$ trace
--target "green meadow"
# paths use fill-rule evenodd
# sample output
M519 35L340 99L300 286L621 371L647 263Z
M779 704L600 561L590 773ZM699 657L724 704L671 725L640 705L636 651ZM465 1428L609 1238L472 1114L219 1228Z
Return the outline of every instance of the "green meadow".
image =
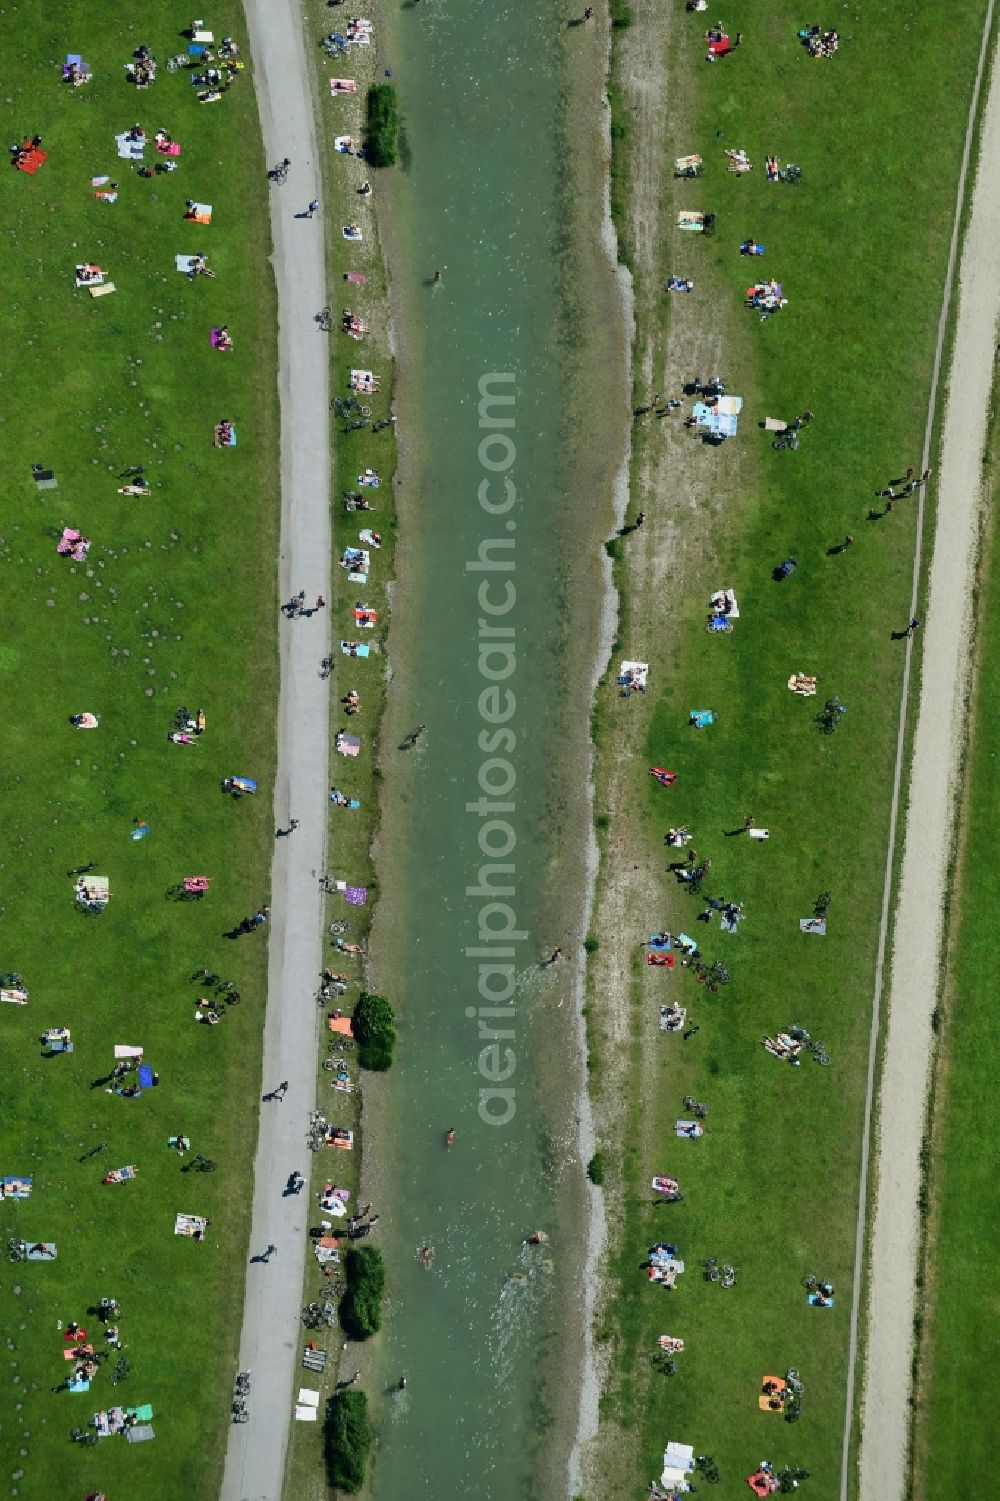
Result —
M13 1490L30 1501L97 1490L160 1499L217 1495L236 1359L256 1137L267 930L233 940L223 936L268 899L276 680L277 427L273 298L264 170L249 64L219 102L200 104L187 71L167 71L166 58L185 51L189 14L169 5L132 20L96 7L32 0L8 15L2 42L6 140L39 134L48 159L35 176L5 168L6 263L1 431L5 480L0 569L5 602L0 684L6 708L0 821L0 970L24 977L28 1004L0 1006L5 1072L3 1173L32 1176L31 1199L2 1204L3 1239L55 1242L56 1261L7 1265L2 1288L8 1376L3 1462ZM63 1325L79 1321L100 1355L109 1348L93 1311L101 1297L117 1298L126 1379L113 1384L114 1350L84 1393L64 1390ZM151 1403L156 1440L136 1447L115 1436L85 1447L70 1440L98 1408ZM107 1092L116 1043L141 1047L159 1082L135 1099ZM195 1022L201 968L233 984L241 999L212 1027ZM175 162L177 171L143 176L117 153L115 136L137 123L147 131L144 164ZM85 865L111 885L106 910L87 914L74 899L74 871ZM139 91L125 80L125 65L143 44L160 62L154 86ZM117 290L99 299L74 286L74 266L97 263ZM186 745L167 740L176 712L205 712L205 732ZM225 0L211 20L246 50L241 8ZM61 63L69 52L83 54L93 80L76 90L61 82ZM204 252L215 279L178 275L174 255ZM173 1235L177 1212L209 1218L203 1243ZM257 797L233 801L219 786L231 773L257 779ZM85 561L56 554L64 527L91 539ZM68 1026L75 1051L47 1057L40 1034ZM196 874L210 878L203 898L180 900L178 885ZM157 156L151 137L160 128L182 145L179 157ZM212 204L211 225L185 222L186 199ZM133 467L143 467L150 494L120 495ZM213 447L214 423L235 422L237 446ZM135 1181L105 1186L104 1173L134 1163ZM227 325L233 351L214 350L209 331ZM83 711L98 716L97 730L76 730L68 718ZM54 471L56 488L37 488L31 466ZM184 1171L198 1153L218 1164L215 1172ZM192 1141L184 1160L166 1144L178 1132Z
M651 267L631 244L629 194L645 144L632 110L627 58L648 12L637 4L613 65L614 193L624 257L636 272L638 349L649 348L664 395L678 395L677 381L720 374L745 403L737 439L716 450L691 449L666 475L670 491L634 486L631 510L673 519L667 573L653 591L642 535L612 545L624 599L615 657L650 657L650 689L644 700L619 698L612 678L601 688L596 721L603 768L598 779L599 839L614 863L618 844L659 872L660 926L698 938L706 962L724 961L733 979L712 995L687 970L647 970L638 938L596 929L588 1023L605 1177L621 1210L611 1230L612 1297L598 1311L598 1339L612 1362L600 1443L607 1497L628 1496L656 1473L668 1439L715 1457L730 1495L763 1458L807 1467L806 1495L838 1493L868 1037L902 667L916 529L912 499L886 515L874 492L919 461L958 169L985 7L962 3L944 33L933 15L903 2L818 18L841 29L838 56L813 61L796 39L803 13L784 3L727 19L746 33L743 47L722 64L707 65L702 35L711 16L678 17L665 63L673 86L664 152L662 235ZM609 1099L612 1041L602 1009L601 966L629 969L628 1072L624 1098ZM710 868L697 897L670 871L664 831L684 822ZM832 1064L790 1066L765 1052L760 1040L793 1024L824 1043ZM796 1423L757 1409L762 1377L796 1367L806 1389ZM674 1293L649 1285L642 1266L651 1243L675 1242L688 1268ZM765 323L742 304L748 284L776 277L789 304ZM730 635L706 634L710 590L735 587L741 613ZM787 418L814 410L797 451L774 452L764 416ZM677 1141L672 1128L689 1093L710 1106L703 1140ZM697 920L709 897L742 903L745 915L735 936ZM663 443L662 420L635 427L634 477ZM658 1036L658 1004L685 1004L695 1035ZM697 208L718 216L713 239L677 232L676 213ZM802 1277L829 1277L837 1292L832 1311L808 1307ZM654 1368L658 1335L686 1339L674 1376ZM703 1281L700 1262L715 1255L739 1269L733 1289ZM802 168L799 184L768 183L763 160L771 153ZM649 1187L655 1172L679 1178L684 1201L658 1205ZM701 153L706 172L695 183L671 178L673 157ZM826 937L799 932L823 892L831 895ZM816 715L834 695L847 707L833 735L822 734ZM785 682L798 671L818 678L816 697L793 696ZM670 273L694 278L695 294L668 298L661 290ZM755 170L728 175L724 149L746 149ZM677 771L676 785L661 789L647 773L653 764ZM763 259L741 258L738 246L750 236L767 246ZM742 830L748 812L771 838L753 842ZM710 728L688 727L692 709L714 711ZM772 571L787 557L798 567L780 583ZM636 407L650 401L645 382L633 391ZM676 349L700 351L680 368Z

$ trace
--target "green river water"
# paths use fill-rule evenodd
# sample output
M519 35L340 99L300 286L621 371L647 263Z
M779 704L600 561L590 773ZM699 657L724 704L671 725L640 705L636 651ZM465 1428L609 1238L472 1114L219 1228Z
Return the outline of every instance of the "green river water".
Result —
M396 1001L401 1024L397 1061L383 1088L366 1093L366 1182L379 1211L391 1285L382 1360L386 1396L373 1395L380 1437L372 1471L375 1497L518 1498L564 1494L582 1354L581 1277L590 1202L577 1142L583 1071L571 974L580 954L586 876L589 679L597 649L602 587L600 540L610 526L610 459L593 459L594 445L625 398L620 383L605 393L590 367L612 347L614 330L588 318L587 283L601 260L593 204L590 242L580 246L566 146L567 54L578 38L551 0L435 0L406 7L392 20L387 56L400 92L404 125L403 171L391 192L389 247L400 370L401 534L390 643L393 682L383 758L385 795L373 961L375 982ZM429 730L416 751L396 750L404 732L424 721ZM542 1248L522 1244L536 1227L550 1237ZM566 957L547 968L538 963L559 944ZM435 1249L430 1270L415 1254L426 1243ZM407 1390L388 1394L402 1372Z

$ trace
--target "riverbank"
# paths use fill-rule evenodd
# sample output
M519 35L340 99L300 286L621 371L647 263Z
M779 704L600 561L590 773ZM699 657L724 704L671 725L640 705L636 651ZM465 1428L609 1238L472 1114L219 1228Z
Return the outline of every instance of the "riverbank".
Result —
M381 80L388 59L384 17L378 5L368 12L376 27L372 45L335 58L327 55L317 43L330 29L330 11L315 0L306 13L305 34L310 91L316 107L319 178L306 180L294 159L283 191L303 203L317 196L326 225L326 302L333 326L324 332L315 321L301 336L323 342L329 363L331 406L322 420L334 466L329 509L333 557L338 564L348 547L365 547L358 533L367 526L381 537L381 547L368 546L370 565L367 584L355 583L337 566L329 595L330 635L326 667L317 652L314 672L325 677L330 697L331 733L328 784L358 806L344 807L329 801L326 864L311 871L314 881L325 875L367 891L363 906L349 905L342 891L332 891L322 900L324 936L322 967L348 975L347 991L313 1010L320 1033L314 1104L330 1123L354 1132L351 1154L322 1149L311 1161L310 1202L315 1204L324 1183L333 1177L349 1194L352 1214L361 1206L361 1175L371 1144L366 1102L371 1075L361 1075L353 1052L345 1057L351 1090L333 1087L333 1074L321 1066L328 1059L326 1017L338 1008L349 1015L368 976L365 958L337 952L328 930L331 923L349 925L343 940L365 950L380 888L371 853L380 818L377 762L388 671L386 652L389 592L395 569L396 415L394 362L389 337L388 287L377 212L393 174L369 169L358 157L335 148L336 137L350 136L358 146L363 136L368 87ZM301 1501L322 1501L329 1494L324 1451L325 1424L293 1423L286 1464L285 1492ZM325 1328L299 1333L298 1343L310 1339L328 1354L325 1376L314 1383L329 1395L338 1376L352 1376L364 1345L352 1346L341 1362L342 1333ZM327 1279L309 1252L306 1261L300 1304L339 1297L338 1282ZM369 326L362 340L351 339L339 326L346 308ZM351 392L350 369L371 370L377 389L372 392ZM357 756L346 757L335 748L340 731L360 739ZM353 79L358 92L332 96L332 77ZM373 509L368 512L345 509L345 494L362 495ZM344 699L352 689L360 695L360 712L347 716ZM354 610L359 599L375 614L371 623L360 624ZM378 487L357 485L358 476L370 469L378 473ZM343 641L361 644L368 656L348 656L341 647ZM347 241L342 227L358 223L363 239ZM365 179L372 183L370 196L357 192ZM364 280L346 282L347 273Z
M622 700L611 672L598 701L598 818L602 865L590 947L590 1072L605 1160L609 1220L618 1227L597 1333L610 1373L598 1442L588 1448L584 1495L627 1496L648 1479L668 1438L715 1456L727 1480L747 1474L761 1455L760 1373L797 1366L807 1384L803 1421L771 1429L770 1458L805 1465L831 1487L839 1476L847 1322L807 1308L800 1278L814 1272L835 1282L838 1307L850 1308L853 1225L870 1000L890 788L871 768L891 763L902 659L889 638L909 604L915 519L874 506L874 492L919 456L937 308L923 305L928 265L943 273L950 227L946 194L922 211L919 245L902 249L894 227L911 217L895 163L924 148L940 153L937 181L950 182L962 148L959 122L914 146L913 87L941 78L936 35L900 12L892 23L908 30L908 77L876 79L877 45L859 23L829 61L806 57L793 8L778 5L723 67L705 68L701 20L638 0L617 45L611 92L619 125L615 179L624 257L636 275L635 432L630 517L645 523L614 546L621 599L616 657L650 662L649 692ZM695 378L718 374L745 399L738 440L706 449L664 407ZM643 940L661 929L687 928L732 977L713 999L680 965L672 975L644 964ZM789 305L764 325L741 304L748 271L736 248L748 234L766 245L765 274L781 278ZM833 1067L789 1069L763 1052L758 1039L795 1023L823 1039ZM712 860L696 907L669 868L664 829L689 823L700 857ZM819 736L814 713L784 690L793 670L819 677L818 703L835 694L850 710L833 737ZM657 1239L677 1242L688 1270L670 1301L636 1269ZM879 98L879 169L874 177L837 121L852 118ZM776 453L754 424L815 410L796 452ZM709 593L725 585L737 590L741 614L730 634L706 636ZM673 1131L688 1092L710 1107L703 1141L678 1143ZM741 903L739 936L696 922L707 896ZM853 275L839 259L844 201L866 244ZM696 208L718 215L714 241L676 232L675 215ZM966 99L976 48L947 54L952 98ZM799 934L798 919L830 892L829 934L821 942ZM646 1185L658 1172L680 1177L684 1203L654 1208ZM687 1342L673 1377L654 1370L658 1337L666 1330ZM699 1261L713 1254L739 1269L733 1292L700 1280ZM803 166L797 187L762 180L767 151ZM905 393L888 426L874 429L868 415L883 388ZM695 150L705 157L704 180L674 181L672 161ZM659 1005L686 1006L685 1036L659 1032ZM748 176L727 174L724 149L745 150L756 167ZM761 140L761 104L781 96L782 121ZM686 727L691 705L712 709L716 722L704 732ZM667 275L693 278L694 294L664 298ZM677 786L661 788L648 776L651 764L678 771ZM798 571L780 586L769 575L783 557L795 557ZM741 837L747 815L771 832L768 844ZM875 268L893 266L891 300Z

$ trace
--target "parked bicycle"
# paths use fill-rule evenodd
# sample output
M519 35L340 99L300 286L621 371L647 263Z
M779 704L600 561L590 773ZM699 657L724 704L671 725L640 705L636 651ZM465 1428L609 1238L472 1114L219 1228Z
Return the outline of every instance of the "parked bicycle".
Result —
M287 158L268 171L267 175L270 181L277 185L281 185L286 181L291 163Z
M706 1119L708 1112L708 1106L687 1095L684 1099L684 1108L689 1112L697 1119Z
M315 320L320 331L331 332L334 326L330 307L326 306L317 314Z

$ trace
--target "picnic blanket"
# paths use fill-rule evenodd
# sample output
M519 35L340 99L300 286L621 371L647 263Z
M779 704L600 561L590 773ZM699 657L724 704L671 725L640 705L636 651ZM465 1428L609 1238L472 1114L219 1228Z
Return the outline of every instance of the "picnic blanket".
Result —
M0 1001L7 1003L22 1005L27 1004L29 993L25 990L10 988L2 988L0 991Z
M618 681L619 685L633 687L645 692L647 685L649 668L647 663L629 660L623 660L619 668Z
M142 1046L116 1044L114 1047L114 1058L121 1059L135 1057L142 1058L144 1050Z
M815 917L799 919L799 925L800 931L821 936L826 936L826 920Z
M35 175L47 159L47 153L40 148L31 145L30 141L26 141L22 146L20 152L13 161L17 169L29 175Z
M202 1236L208 1225L207 1218L196 1215L178 1213L175 1218L175 1235L193 1237L200 1232Z
M212 217L212 205L194 202L191 208L187 210L184 217L188 221L207 225L211 223Z
M646 955L646 962L648 966L659 967L666 967L670 969L675 968L675 956L671 953L667 953L660 950L651 949Z
M358 84L354 79L338 78L330 78L330 91L333 96L349 94L352 95L358 93Z
M128 132L124 132L115 136L119 157L128 160L142 161L146 139L138 140L130 139Z
M175 255L175 266L178 272L188 275L192 270L198 257L191 255L181 255Z
M4 1176L0 1181L0 1199L26 1199L31 1195L32 1181L31 1176Z
M57 1244L48 1242L27 1243L25 1259L29 1261L47 1261L57 1259Z
M371 649L368 644L360 644L355 642L341 641L340 646L342 653L348 656L356 658L365 659L369 656Z
M130 1427L126 1432L126 1442L133 1444L154 1440L155 1436L155 1432L151 1425L147 1424L141 1424Z
M676 1137L683 1138L700 1138L704 1133L704 1127L698 1121L676 1120L674 1130Z
M687 1009L683 1007L671 1006L661 1006L660 1011L659 1030L666 1032L680 1031L685 1025L687 1014Z
M339 732L336 738L336 750L343 755L355 757L359 754L361 743L360 737L349 735L343 732Z

